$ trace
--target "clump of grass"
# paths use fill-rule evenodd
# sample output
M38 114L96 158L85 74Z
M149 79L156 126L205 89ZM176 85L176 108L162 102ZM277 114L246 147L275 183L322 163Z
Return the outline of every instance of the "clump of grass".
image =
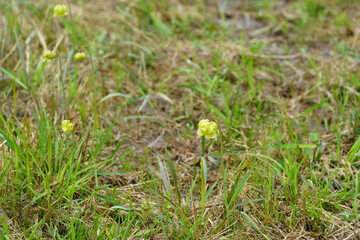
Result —
M66 126L62 124L63 130L59 131L60 127L56 119L50 119L47 113L42 112L38 121L30 125L30 121L25 119L22 128L17 127L15 122L10 119L6 120L1 117L2 127L0 134L2 143L2 163L0 191L3 197L2 202L3 210L8 218L13 219L13 223L21 229L30 229L22 233L29 238L36 236L41 237L58 237L59 227L64 228L75 237L77 224L79 224L79 217L88 212L82 205L102 188L93 182L98 172L103 171L113 165L119 160L114 157L116 150L123 144L123 140L110 156L100 161L95 161L102 147L109 137L112 128L105 134L97 146L92 150L90 155L84 155L84 148L88 146L89 132L92 125L83 130L79 129L71 134L70 123ZM42 233L38 228L47 226L47 230ZM33 225L35 219L41 216L37 224ZM3 225L5 230L11 227ZM10 232L4 232L6 236Z

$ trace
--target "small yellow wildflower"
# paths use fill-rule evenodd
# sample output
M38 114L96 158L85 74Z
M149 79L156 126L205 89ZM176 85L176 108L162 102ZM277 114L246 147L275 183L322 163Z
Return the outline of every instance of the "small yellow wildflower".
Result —
M56 52L52 50L49 50L45 51L43 55L44 59L49 60L51 60L55 58L56 56Z
M197 134L200 136L204 136L207 138L216 138L218 133L218 128L216 123L207 119L204 119L200 121L198 125L198 129Z
M61 126L63 131L67 133L74 131L74 124L72 123L68 120L64 120L63 122L62 120Z
M74 57L75 59L75 60L79 61L79 62L84 60L86 56L85 53L81 52L77 52L79 53L76 53Z
M57 4L54 8L54 17L58 16L59 17L63 17L61 16L67 15L67 9L66 5L62 4Z

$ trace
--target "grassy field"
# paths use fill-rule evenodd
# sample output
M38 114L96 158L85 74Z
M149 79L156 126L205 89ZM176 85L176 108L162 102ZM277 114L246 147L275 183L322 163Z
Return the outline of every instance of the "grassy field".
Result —
M359 63L360 3L356 0L96 0L47 1L43 0L0 0L0 239L349 239L360 239L359 205L360 189L360 80ZM213 119L221 130L215 139L206 139L197 135L198 124L201 119ZM66 4L68 15L54 16L55 4ZM61 126L63 119L75 124L74 132L64 132ZM57 56L51 60L44 60L45 50L54 50ZM84 61L75 61L74 56L78 51L86 54Z

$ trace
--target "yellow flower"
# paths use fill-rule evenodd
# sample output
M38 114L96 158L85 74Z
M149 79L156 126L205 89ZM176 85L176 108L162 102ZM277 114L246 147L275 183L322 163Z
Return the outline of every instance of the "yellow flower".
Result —
M68 120L64 120L63 122L62 120L61 126L63 131L67 133L74 131L74 124L72 123Z
M218 133L218 128L216 123L207 119L204 119L200 121L198 125L198 129L197 134L200 136L204 136L207 138L216 138Z
M54 17L58 16L59 17L63 17L61 16L67 15L67 9L66 5L62 4L57 4L54 8Z
M79 62L84 60L86 56L85 53L81 52L77 52L79 53L76 53L74 57L75 59L75 60L79 61Z
M56 56L56 52L52 50L49 50L45 51L43 55L44 59L49 60L51 60L55 58Z

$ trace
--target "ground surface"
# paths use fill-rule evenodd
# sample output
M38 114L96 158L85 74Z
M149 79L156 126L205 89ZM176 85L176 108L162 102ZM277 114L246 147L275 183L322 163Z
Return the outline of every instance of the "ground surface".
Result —
M356 239L360 237L358 208L359 190L359 167L360 99L359 62L360 5L354 0L259 0L253 1L227 0L90 1L64 1L70 13L63 17L53 17L53 9L57 1L0 1L0 130L1 150L0 167L0 239ZM207 140L205 145L196 133L198 122L204 118L211 118L219 123L221 133L215 141ZM61 123L66 118L75 124L75 132L69 133L62 132ZM43 51L56 48L57 58L44 62ZM86 53L86 59L78 64L72 57L80 50Z

